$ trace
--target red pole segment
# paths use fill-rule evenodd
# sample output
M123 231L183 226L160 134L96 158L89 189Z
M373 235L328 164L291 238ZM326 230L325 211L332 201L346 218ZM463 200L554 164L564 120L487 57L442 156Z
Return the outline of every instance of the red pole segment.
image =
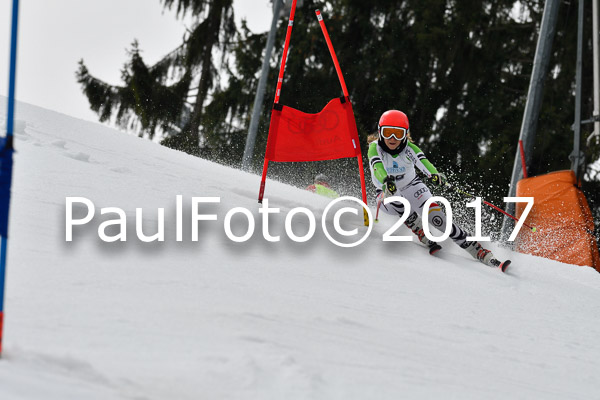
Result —
M274 103L278 103L279 101L280 95L284 74L287 57L289 46L290 39L293 26L296 4L297 0L293 0L291 9L289 19L284 47L280 68L275 96Z
M362 200L367 206L367 199L364 174L364 169L362 160L362 156L360 153L357 157L359 168L360 177L362 194ZM367 226L369 225L369 221L368 214L366 209L364 209L364 225Z
M262 203L265 188L266 178L268 167L269 160L265 157L263 167L263 169L258 199L258 203Z
M324 36L334 64L343 93L346 98L349 98L349 94L346 85L338 60L329 35L324 21L322 16L320 10L315 10L315 13L318 20ZM367 205L367 199L365 183L363 162L361 153L357 157L357 158L361 183L362 197L363 202ZM366 227L368 224L368 218L366 210L364 210L365 218L364 217Z
M365 204L367 204L367 199L365 183L364 170L362 158L362 154L358 154L357 157L359 167L360 179L361 181L362 199Z
M518 221L518 218L506 212L500 208L487 201L483 199L482 198L482 202L487 205L516 221ZM449 184L446 184L446 186L456 191L456 192L472 198L474 199L478 196L475 196L471 194L466 192L461 189ZM533 227L524 222L523 225L528 228L535 232L536 230L537 229Z
M528 178L526 165L524 152L523 141L521 140L519 140L519 145L520 151L521 161L523 172L523 176L524 178Z
M483 203L491 207L509 217L516 221L519 219L496 206L482 199ZM532 230L534 230L534 228L526 223L523 223L524 226Z
M291 9L289 19L281 62L278 78L276 91L275 95L274 104L279 102L284 73L287 57L293 24L297 0L293 0ZM262 203L265 187L269 160L268 160L266 154L265 156L258 199L258 203Z
M316 15L323 33L325 37L326 42L334 63L337 74L345 97L349 96L347 88L340 68L339 63L334 50L322 16L319 10L315 10Z

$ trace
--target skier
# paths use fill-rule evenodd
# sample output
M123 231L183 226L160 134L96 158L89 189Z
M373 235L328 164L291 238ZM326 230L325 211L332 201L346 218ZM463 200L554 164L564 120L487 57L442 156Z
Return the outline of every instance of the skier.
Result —
M432 184L442 187L446 184L446 178L444 174L439 172L423 153L412 141L409 130L409 122L407 117L403 112L396 110L389 110L382 114L379 121L377 139L369 144L368 155L372 180L377 190L377 202L385 213L400 216L404 215L404 205L400 202L383 203L384 197L401 196L409 201L411 208L411 213L405 223L417 236L422 243L429 247L431 255L442 248L437 243L427 239L423 230L422 219L424 215L428 217L429 224L444 233L446 229L446 216L441 207L434 202L430 206L428 210L423 210L425 203L432 195L429 189L417 175L415 167L425 175ZM490 250L484 248L479 242L465 240L470 235L453 222L451 230L450 238L477 260L489 266L499 267L503 272L511 261L500 262L496 259Z
M316 176L314 180L314 184L307 186L306 190L331 198L335 198L339 197L338 193L332 189L328 183L328 179L325 175L320 173Z

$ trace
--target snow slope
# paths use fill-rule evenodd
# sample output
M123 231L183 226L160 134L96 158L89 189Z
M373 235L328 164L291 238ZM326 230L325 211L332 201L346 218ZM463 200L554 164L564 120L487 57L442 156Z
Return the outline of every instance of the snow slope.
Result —
M260 177L182 154L95 124L20 103L17 108L16 147L8 261L4 355L0 362L0 399L388 399L409 398L502 399L506 398L583 399L600 398L600 275L591 268L579 267L519 254L491 245L498 256L514 260L509 274L480 265L451 242L434 258L416 243L384 243L380 237L393 221L383 217L364 244L344 250L326 241L319 222L328 199L270 180L265 191L271 206L282 210L270 217L270 234L281 234L281 242L270 243L263 238L261 217L256 200ZM307 243L293 243L284 232L285 215L294 207L309 207L317 217L317 234ZM65 199L69 195L92 199L98 210L91 224L74 228L74 242L65 243ZM228 240L223 225L225 213L235 207L245 207L255 215L256 227L253 237L245 244ZM115 217L100 214L100 207L119 207L128 214L127 242L105 243L98 238L99 223ZM208 213L217 213L218 221L200 221L200 241L191 241L191 196L222 198L220 203L200 207ZM166 242L142 243L135 235L135 207L144 208L144 233L155 232L158 208L165 208ZM183 195L184 241L175 241L175 195ZM294 232L299 236L307 231L306 217L294 218ZM235 216L233 232L242 235L247 225L241 216ZM361 226L345 221L347 229ZM5 99L0 97L0 109L6 108Z

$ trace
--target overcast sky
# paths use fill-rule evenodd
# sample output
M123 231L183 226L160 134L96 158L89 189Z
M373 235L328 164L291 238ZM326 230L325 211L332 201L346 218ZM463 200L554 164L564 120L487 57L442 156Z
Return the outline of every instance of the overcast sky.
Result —
M138 40L147 63L153 63L180 44L185 30L184 22L175 18L174 12L163 11L160 0L20 0L16 98L21 101L64 113L82 119L97 121L97 116L89 108L88 102L75 78L78 60L83 58L92 75L113 84L120 84L120 69L127 59L126 52L134 39ZM8 93L11 15L13 0L0 0L0 95L6 97ZM256 32L263 32L269 29L272 16L270 0L233 0L237 22L245 16L251 29ZM7 110L0 110L0 115L5 116Z

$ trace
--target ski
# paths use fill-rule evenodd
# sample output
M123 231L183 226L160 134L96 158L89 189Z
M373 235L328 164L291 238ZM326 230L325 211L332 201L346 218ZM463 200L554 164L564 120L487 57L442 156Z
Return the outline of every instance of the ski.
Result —
M429 246L429 254L432 255L436 254L438 251L442 249L442 248L439 244L435 243Z
M511 260L507 260L503 262L500 261L496 259L492 259L491 261L490 259L490 264L495 267L497 267L503 272L505 272L510 264L511 264Z

